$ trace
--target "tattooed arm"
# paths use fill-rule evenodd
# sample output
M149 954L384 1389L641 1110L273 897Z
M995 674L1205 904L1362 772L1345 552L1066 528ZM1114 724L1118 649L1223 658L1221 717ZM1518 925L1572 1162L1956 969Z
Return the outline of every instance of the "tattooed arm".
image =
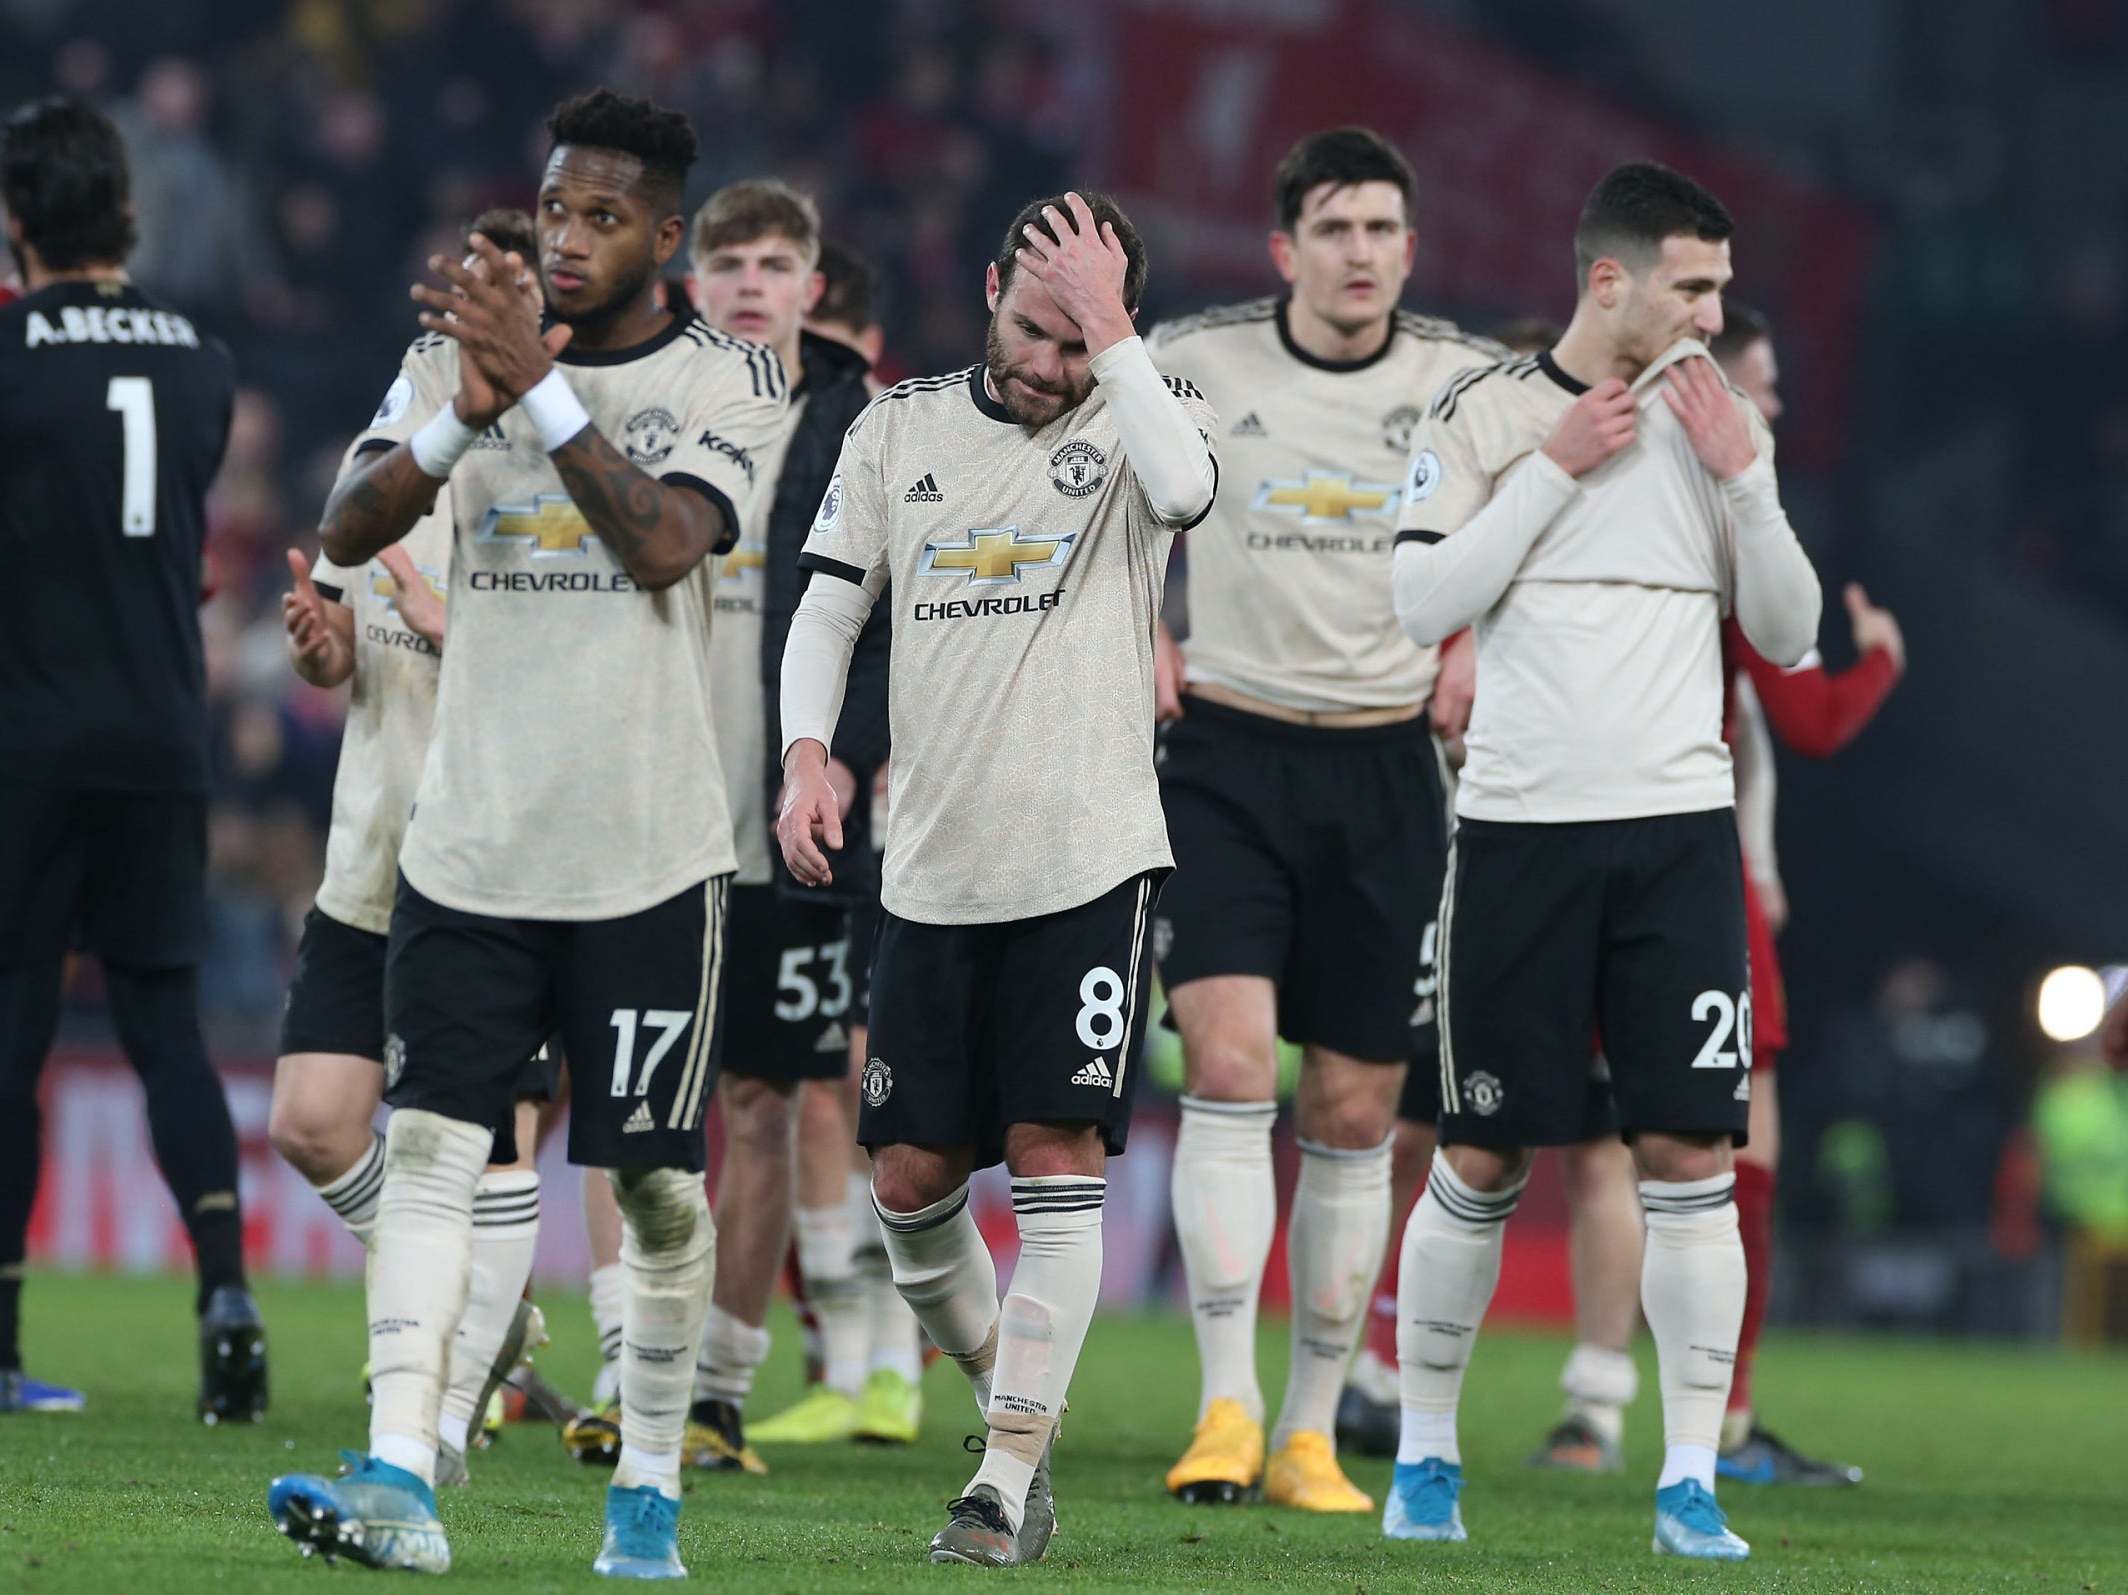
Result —
M327 558L344 569L359 569L384 548L400 540L433 505L442 481L425 473L415 461L409 445L401 443L369 456L335 485L323 512L320 538Z
M585 520L639 586L656 591L680 582L709 554L736 537L737 527L726 524L726 512L703 493L688 486L662 482L644 473L589 424L550 456L563 483Z

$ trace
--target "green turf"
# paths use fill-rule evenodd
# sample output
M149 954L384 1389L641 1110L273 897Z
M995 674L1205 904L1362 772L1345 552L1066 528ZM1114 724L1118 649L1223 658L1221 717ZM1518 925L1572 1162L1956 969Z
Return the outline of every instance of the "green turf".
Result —
M1756 1547L1748 1567L1691 1567L1651 1557L1649 1499L1660 1442L1651 1364L1629 1425L1630 1477L1597 1481L1532 1474L1520 1462L1552 1415L1561 1341L1491 1332L1479 1346L1465 1406L1467 1547L1387 1546L1374 1518L1325 1519L1261 1507L1189 1510L1164 1498L1159 1477L1185 1439L1196 1391L1188 1328L1176 1319L1101 1318L1082 1361L1055 1473L1062 1527L1043 1568L995 1576L1068 1590L1253 1588L1334 1591L1611 1591L1709 1588L1796 1591L2128 1591L2128 1359L1911 1342L1774 1340L1760 1377L1769 1416L1810 1447L1866 1466L1869 1483L1838 1494L1725 1488L1734 1524ZM208 1432L190 1420L193 1372L187 1288L180 1281L35 1276L25 1292L31 1370L90 1390L87 1414L0 1418L0 1590L123 1592L288 1590L369 1575L304 1563L272 1530L263 1505L267 1480L284 1469L331 1469L336 1448L362 1439L360 1295L347 1287L269 1287L261 1296L273 1341L274 1408L264 1425ZM794 1449L771 1454L772 1477L693 1476L681 1532L695 1587L755 1592L893 1590L980 1578L974 1569L928 1567L920 1551L971 1468L958 1445L974 1414L957 1371L942 1365L930 1373L931 1422L915 1451ZM570 1463L546 1430L514 1428L500 1447L474 1457L475 1486L445 1499L459 1589L521 1592L590 1588L603 1477ZM556 1340L541 1367L569 1389L586 1388L594 1352L580 1300L549 1300ZM754 1406L766 1413L796 1392L792 1335L783 1332ZM1266 1332L1262 1365L1274 1382L1283 1364L1283 1334ZM1355 1479L1380 1496L1388 1464L1354 1462Z

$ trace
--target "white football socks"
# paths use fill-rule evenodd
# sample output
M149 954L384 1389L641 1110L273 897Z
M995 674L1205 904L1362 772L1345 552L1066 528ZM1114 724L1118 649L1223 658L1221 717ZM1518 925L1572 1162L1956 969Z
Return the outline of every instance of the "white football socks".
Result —
M600 1350L601 1363L594 1385L592 1403L595 1408L618 1395L620 1362L623 1336L622 1314L626 1291L625 1276L621 1265L617 1262L593 1268L589 1276L589 1301Z
M1746 1264L1733 1197L1734 1175L1727 1173L1692 1182L1641 1181L1639 1187L1648 1229L1642 1276L1642 1307L1657 1348L1667 1453L1658 1489L1690 1478L1712 1492L1716 1456L1745 1305Z
M332 1181L313 1187L365 1249L371 1245L385 1169L385 1138L374 1133L369 1147L353 1166Z
M793 1223L799 1270L819 1327L824 1382L829 1388L854 1397L862 1388L869 1326L867 1308L855 1267L858 1216L847 1199L831 1206L817 1208L799 1207L794 1210ZM862 1219L877 1229L867 1200Z
M679 1500L681 1455L698 1344L709 1308L714 1274L715 1230L701 1174L673 1169L615 1171L612 1182L624 1220L621 1263L625 1276L621 1396L622 1451L613 1482L622 1489L652 1485L671 1500Z
M475 1409L509 1333L530 1278L538 1235L540 1178L536 1171L490 1171L483 1173L476 1185L473 1212L473 1242L469 1292L449 1354L439 1431L442 1442L464 1453L471 1430L486 1417Z
M765 1361L771 1346L771 1335L765 1327L749 1325L711 1302L696 1362L692 1393L695 1400L722 1400L742 1410L751 1393L757 1369Z
M367 1271L368 1338L372 1396L370 1453L433 1484L446 1356L468 1295L473 1251L472 1220L475 1191L492 1149L491 1130L420 1109L400 1109L391 1116L386 1137L385 1172Z
M1585 1421L1610 1445L1622 1443L1625 1408L1637 1398L1639 1384L1637 1364L1630 1353L1584 1342L1576 1343L1562 1369L1560 1384L1566 1397L1565 1414Z
M1505 1224L1519 1199L1527 1174L1498 1192L1479 1192L1456 1175L1443 1152L1436 1151L1424 1190L1407 1221L1400 1248L1398 1348L1402 1419L1397 1461L1414 1464L1432 1458L1460 1464L1456 1419L1461 1387L1472 1347L1498 1281Z
M1262 1277L1271 1247L1277 1216L1271 1141L1276 1102L1229 1103L1184 1095L1171 1177L1171 1200L1199 1355L1201 1376L1200 1419L1216 1398L1237 1400L1252 1419L1262 1421L1265 1405L1257 1374L1255 1336Z
M922 1383L924 1335L915 1317L894 1284L880 1224L870 1198L869 1174L851 1171L849 1200L855 1224L856 1243L854 1265L866 1311L867 1373L889 1370L913 1385Z
M1336 1407L1353 1352L1364 1329L1372 1288L1380 1272L1390 1221L1391 1142L1386 1139L1377 1147L1347 1150L1301 1141L1302 1160L1290 1218L1288 1257L1292 1299L1289 1379L1270 1449L1279 1451L1300 1431L1334 1434Z
M1021 1245L1010 1291L1001 1308L984 1460L963 1494L985 1483L996 1489L1015 1534L1022 1524L1029 1485L1056 1428L1100 1291L1102 1260L1102 1211L1106 1181L1098 1176L1062 1175L1013 1179L1012 1192Z
M895 1285L934 1344L961 1368L971 1382L978 1408L987 1415L999 1342L999 1305L994 1261L968 1209L968 1188L964 1185L948 1197L912 1213L898 1213L875 1203L892 1268Z

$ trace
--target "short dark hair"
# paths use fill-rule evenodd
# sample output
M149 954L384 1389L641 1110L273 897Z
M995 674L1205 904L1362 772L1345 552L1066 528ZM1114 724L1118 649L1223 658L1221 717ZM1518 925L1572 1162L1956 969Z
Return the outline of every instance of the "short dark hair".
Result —
M522 210L510 207L494 207L480 213L465 229L465 246L470 249L471 238L476 234L485 238L499 251L505 254L515 252L527 263L536 262L538 254L536 229L530 217Z
M1644 263L1658 253L1665 238L1687 234L1712 243L1726 239L1734 233L1733 219L1713 194L1688 177L1656 162L1632 162L1615 167L1597 184L1584 205L1574 235L1577 281L1585 286L1589 270L1599 258L1635 256Z
M834 240L822 239L817 267L824 277L824 290L812 313L812 319L845 327L854 333L866 330L875 323L875 276L869 263L854 250Z
M1126 256L1126 270L1122 293L1125 309L1134 314L1140 305L1148 274L1148 261L1142 238L1114 198L1099 192L1083 193L1097 229L1104 223L1112 226ZM1007 231L995 261L1001 298L1008 288L1017 265L1015 252L1024 245L1023 231L1031 225L1053 242L1059 241L1042 212L1052 206L1067 217L1072 214L1065 195L1061 194L1029 202L1014 218Z
M1274 199L1279 229L1290 233L1298 221L1306 195L1324 182L1341 187L1372 181L1390 182L1401 192L1408 224L1416 186L1413 169L1399 151L1369 128L1347 126L1314 133L1300 140L1279 163L1274 179Z
M739 180L715 191L697 213L691 228L690 254L702 255L723 247L748 243L778 233L807 253L817 256L821 223L814 199L776 178Z
M678 211L686 178L699 153L696 136L686 114L602 87L559 103L546 124L553 148L565 145L605 149L635 156L643 165L645 191L671 211Z
M1755 342L1773 337L1771 321L1761 312L1745 304L1725 299L1723 305L1724 329L1711 341L1710 351L1718 361L1725 363L1739 356Z
M102 113L77 97L51 97L22 106L9 118L0 140L0 199L46 267L57 270L123 263L137 242L126 153L116 126Z
M1557 322L1540 316L1527 316L1513 319L1499 325L1492 334L1494 340L1516 353L1524 355L1547 350L1555 346L1564 333Z

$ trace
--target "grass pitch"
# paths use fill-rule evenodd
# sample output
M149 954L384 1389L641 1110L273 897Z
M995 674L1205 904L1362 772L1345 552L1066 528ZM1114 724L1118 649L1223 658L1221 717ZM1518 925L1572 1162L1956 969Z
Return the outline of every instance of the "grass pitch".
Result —
M1189 1327L1178 1318L1098 1318L1079 1371L1056 1470L1061 1529L1042 1567L988 1577L1054 1590L1557 1591L2128 1591L2128 1357L1886 1341L1774 1340L1760 1372L1768 1418L1805 1447L1864 1465L1869 1482L1841 1493L1724 1487L1723 1500L1755 1555L1744 1567L1687 1566L1650 1555L1651 1492L1661 1444L1651 1355L1629 1424L1629 1476L1603 1481L1535 1474L1521 1463L1553 1416L1562 1340L1492 1331L1479 1344L1464 1405L1468 1546L1387 1545L1375 1517L1321 1518L1274 1508L1188 1509L1165 1498L1159 1479L1186 1440L1197 1389ZM363 1444L361 1297L351 1287L269 1285L260 1293L273 1351L274 1409L261 1426L209 1431L191 1420L195 1354L185 1281L35 1275L24 1294L31 1371L91 1392L86 1414L0 1418L0 1589L29 1595L316 1590L373 1574L301 1561L264 1512L266 1483L283 1470L332 1470L336 1448ZM973 1467L959 1447L975 1416L961 1376L947 1364L931 1370L925 1439L913 1450L799 1448L770 1453L772 1476L691 1475L681 1544L696 1589L757 1592L897 1590L971 1585L979 1570L928 1567L921 1551ZM526 1592L611 1588L591 1576L605 1476L571 1463L547 1429L521 1425L473 1460L474 1486L444 1499L459 1590ZM581 1299L544 1299L555 1340L540 1366L567 1390L587 1389L596 1351ZM779 1314L777 1349L752 1407L769 1413L797 1392L795 1337ZM1261 1361L1274 1402L1285 1353L1282 1324L1265 1333ZM1353 1460L1352 1476L1380 1499L1389 1465Z

